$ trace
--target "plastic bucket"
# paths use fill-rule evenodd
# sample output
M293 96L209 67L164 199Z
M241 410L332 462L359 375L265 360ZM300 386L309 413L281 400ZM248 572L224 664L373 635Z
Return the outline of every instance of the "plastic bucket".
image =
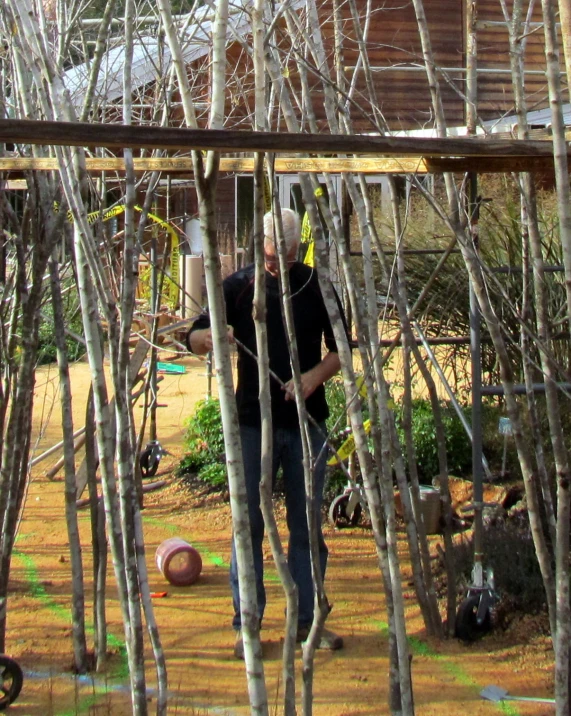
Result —
M441 503L440 498L440 493L439 489L425 485L420 485L420 495L423 518L425 529L427 534L434 534L440 532Z
M177 537L173 537L166 540L160 544L156 551L155 558L158 569L169 583L176 586L187 586L193 584L198 578L201 572L202 566L202 560L198 551L187 542Z

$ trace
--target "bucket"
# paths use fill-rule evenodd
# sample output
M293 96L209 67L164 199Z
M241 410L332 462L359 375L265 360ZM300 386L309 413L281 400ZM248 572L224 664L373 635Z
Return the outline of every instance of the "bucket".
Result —
M187 542L177 537L173 537L166 540L160 544L156 551L155 558L158 569L169 583L176 586L187 586L193 584L198 578L201 572L202 566L202 561L199 552Z
M434 534L440 532L440 524L441 510L440 493L439 489L425 485L420 485L420 496L424 526L427 534Z

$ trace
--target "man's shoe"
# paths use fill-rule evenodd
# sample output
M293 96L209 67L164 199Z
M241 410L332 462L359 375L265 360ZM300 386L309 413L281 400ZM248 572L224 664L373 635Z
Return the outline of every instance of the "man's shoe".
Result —
M318 649L329 650L337 650L343 648L343 638L332 631L325 628L323 628L320 641L317 647ZM305 642L307 639L311 628L302 626L298 628L296 639L297 642Z
M234 648L234 654L236 658L244 660L244 645L243 641L242 630L238 629L236 632L236 638Z

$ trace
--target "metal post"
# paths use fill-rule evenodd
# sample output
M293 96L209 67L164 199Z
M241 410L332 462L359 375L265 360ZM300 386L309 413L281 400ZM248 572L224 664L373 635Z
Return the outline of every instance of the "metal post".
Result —
M451 387L425 335L417 321L413 319L412 324L419 337L428 357L432 364L445 389L455 411L470 441L473 443L473 432ZM481 460L483 468L488 478L492 476L486 459L482 452Z
M206 398L209 400L212 396L212 388L213 366L213 356L212 351L207 353L206 360L206 366L207 370L206 374L207 378L207 391Z
M473 585L477 587L483 587L484 582L482 561L483 555L483 481L482 458L482 397L480 329L480 312L471 280L469 289L470 309L470 341L472 384L472 461L473 483L474 525L474 550ZM478 216L477 175L473 172L469 177L469 211L471 229L475 250L478 251Z

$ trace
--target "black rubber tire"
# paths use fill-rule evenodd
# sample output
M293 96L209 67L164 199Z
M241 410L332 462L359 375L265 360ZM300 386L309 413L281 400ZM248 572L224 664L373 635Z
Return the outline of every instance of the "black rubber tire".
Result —
M142 451L139 460L143 479L144 478L150 478L154 476L158 469L160 461L160 455L155 455L152 447L149 447Z
M481 624L477 623L477 615L480 597L477 593L464 599L461 603L457 611L455 625L455 637L466 642L473 642L480 638L491 630L492 626L490 610L488 609Z
M14 702L20 693L23 683L23 673L21 668L17 662L4 654L0 654L0 711L6 709L10 704Z
M346 508L349 501L350 495L342 494L335 498L330 505L329 514L330 521L335 527L340 528L357 525L362 515L362 507L360 503L357 503L351 515L349 517L346 513Z

